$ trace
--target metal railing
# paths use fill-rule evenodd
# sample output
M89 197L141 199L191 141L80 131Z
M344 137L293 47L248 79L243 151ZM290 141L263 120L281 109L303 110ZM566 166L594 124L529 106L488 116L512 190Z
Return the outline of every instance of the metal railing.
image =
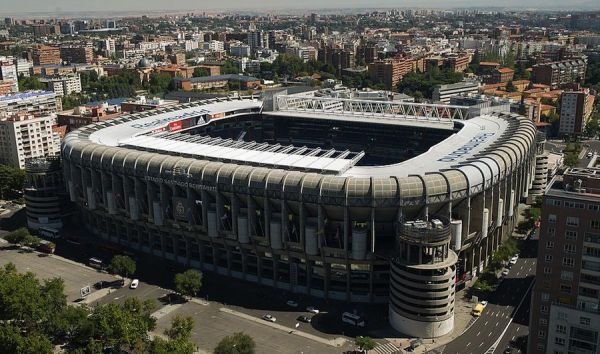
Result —
M465 120L470 118L469 107L464 106L432 104L405 102L383 101L352 99L335 98L292 95L281 95L276 97L277 101L277 110L284 112L306 112L337 115L360 116L366 116L379 118L396 119L401 119L411 121L436 122L449 124L454 120Z

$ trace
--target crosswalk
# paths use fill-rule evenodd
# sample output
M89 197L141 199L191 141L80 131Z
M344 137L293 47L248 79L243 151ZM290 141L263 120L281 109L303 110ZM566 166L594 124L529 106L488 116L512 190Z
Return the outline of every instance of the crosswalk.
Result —
M390 354L401 353L401 351L393 344L389 342L387 342L387 343L379 345L374 349L374 353L381 354Z

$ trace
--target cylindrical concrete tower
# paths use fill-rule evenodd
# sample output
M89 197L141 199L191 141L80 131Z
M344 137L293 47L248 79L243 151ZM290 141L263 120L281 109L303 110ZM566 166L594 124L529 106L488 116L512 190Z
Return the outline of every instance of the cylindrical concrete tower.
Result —
M452 331L454 318L455 283L457 255L450 249L451 235L451 226L449 220L440 218L432 218L430 222L421 220L406 222L400 226L400 234L398 238L398 248L399 256L391 260L391 267L389 317L390 324L397 330L411 337L433 338L444 335Z

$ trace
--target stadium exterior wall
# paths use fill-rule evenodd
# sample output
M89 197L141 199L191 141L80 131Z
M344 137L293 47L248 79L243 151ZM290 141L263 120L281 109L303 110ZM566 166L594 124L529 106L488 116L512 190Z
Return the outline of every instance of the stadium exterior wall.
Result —
M95 143L89 139L90 134L105 128L107 124L96 124L69 134L64 141L62 151L65 179L71 200L77 204L87 228L103 239L193 267L290 291L325 298L356 302L388 303L394 300L394 292L390 292L390 265L403 220L426 219L435 214L460 223L460 235L452 234L447 247L456 263L448 268L447 297L441 302L446 312L443 320L422 319L418 311L435 316L426 303L416 305L416 314L401 314L390 305L390 321L399 331L406 327L397 323L410 323L420 337L439 336L452 330L455 287L479 273L491 259L491 255L514 227L519 201L527 197L535 167L535 126L524 117L508 114L497 114L496 118L509 121L509 129L489 149L460 164L481 172L483 183L470 186L469 178L458 166L421 175L378 177L336 176L268 168L166 155ZM337 245L325 244L324 229L337 224ZM297 240L289 237L294 231L298 233Z

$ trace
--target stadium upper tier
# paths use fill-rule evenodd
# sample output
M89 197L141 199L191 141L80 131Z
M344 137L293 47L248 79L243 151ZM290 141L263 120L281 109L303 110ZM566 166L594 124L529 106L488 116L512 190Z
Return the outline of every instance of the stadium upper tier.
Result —
M430 130L447 130L452 127L447 136L398 163L366 166L357 164L365 155L364 151L315 146L298 146L292 138L290 144L267 142L248 141L244 131L235 139L215 138L193 130L216 124L226 125L228 121L241 117L261 119L268 116L271 121L300 119L327 120L344 120L347 115L349 121L378 126L384 116L387 125L395 120L405 127L409 121L420 121L421 116L407 117L405 112L401 115L380 111L361 116L351 115L334 105L311 110L281 107L275 112L262 112L263 101L255 98L238 99L215 99L146 112L136 113L108 121L94 124L67 135L63 144L63 153L67 160L77 160L84 164L97 163L112 169L130 169L142 174L153 170L162 175L169 174L176 167L195 179L203 181L226 178L233 184L265 183L265 174L278 169L268 181L283 185L297 184L308 174L313 183L303 183L306 189L310 184L320 195L373 196L379 198L415 198L447 194L450 200L468 191L474 194L502 179L528 157L535 139L535 128L531 121L518 115L494 113L462 120L441 116L424 119L428 125L414 125L425 138ZM431 112L442 112L446 106L419 105ZM368 126L364 126L364 135L369 136ZM165 159L166 155L179 156L174 159ZM403 140L403 136L396 136L398 144Z

